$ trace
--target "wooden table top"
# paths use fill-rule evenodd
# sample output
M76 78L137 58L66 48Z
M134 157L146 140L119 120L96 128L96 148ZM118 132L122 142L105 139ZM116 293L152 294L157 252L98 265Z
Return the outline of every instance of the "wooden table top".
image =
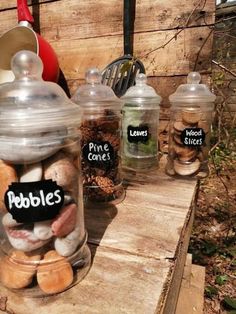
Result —
M169 313L175 305L173 294L177 294L182 275L182 270L188 244L193 216L193 208L192 204L196 193L197 182L184 179L178 180L166 176L163 169L164 159L160 162L160 168L151 176L143 176L143 182L128 184L124 201L120 204L103 209L85 209L85 216L86 226L89 236L89 243L93 256L91 269L86 277L77 285L61 294L48 298L42 298L32 299L19 296L1 287L0 296L7 296L7 305L8 313L21 314L81 314L100 313L104 314L123 313L147 314L158 313ZM150 183L146 182L148 177Z

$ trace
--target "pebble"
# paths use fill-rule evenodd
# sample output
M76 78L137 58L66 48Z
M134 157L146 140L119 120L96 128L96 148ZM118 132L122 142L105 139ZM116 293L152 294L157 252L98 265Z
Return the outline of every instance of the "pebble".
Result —
M14 166L11 165L6 163L2 160L0 160L0 212L7 212L7 211L4 200L4 196L9 186L12 182L18 182L18 179L16 171L14 167Z
M43 240L47 240L51 238L52 238L53 234L51 226L51 220L49 221L35 222L34 224L34 228L33 230L34 234L38 239Z
M67 235L73 231L75 227L76 222L77 208L76 204L70 204L62 209L58 216L55 218L51 225L51 227L53 234L57 237L63 237Z
M12 254L3 258L0 263L0 280L3 285L11 289L21 289L26 287L30 285L36 272L37 264L40 259L40 255L31 256L27 256L24 252L17 250L12 252Z
M24 167L22 175L20 177L20 182L33 182L40 181L42 177L43 172L42 165L40 162L38 163L36 163L28 165Z
M47 294L53 294L61 292L65 290L72 284L73 280L73 272L72 267L68 261L63 257L59 255L56 251L53 250L46 253L37 270L37 281L39 286L41 290Z

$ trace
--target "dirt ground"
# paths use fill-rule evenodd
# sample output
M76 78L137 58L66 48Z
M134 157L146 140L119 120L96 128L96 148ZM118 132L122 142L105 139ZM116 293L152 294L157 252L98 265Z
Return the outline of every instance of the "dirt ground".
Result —
M230 154L222 153L218 147L213 160L210 161L210 176L201 182L194 225L190 242L189 252L193 254L193 263L206 266L205 296L204 309L204 314L236 313L236 151Z

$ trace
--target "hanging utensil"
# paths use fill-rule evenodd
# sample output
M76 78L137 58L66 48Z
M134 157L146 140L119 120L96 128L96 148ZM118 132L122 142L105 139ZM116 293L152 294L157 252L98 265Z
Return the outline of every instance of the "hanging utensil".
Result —
M31 25L34 20L30 12L27 4L27 0L17 0L18 25L5 33L0 37L0 83L8 82L14 80L14 76L11 70L11 59L18 51L23 50L29 50L34 52L39 55L43 62L44 66L43 76L44 80L50 81L57 82L59 74L59 66L57 57L53 49L49 43L43 38L33 30Z
M135 8L135 0L124 0L123 5L123 17L124 55L110 63L102 72L102 83L111 87L117 96L120 97L125 94L126 91L129 87L134 85L136 76L139 73L145 73L145 69L143 63L138 59L133 56L133 34L134 30Z

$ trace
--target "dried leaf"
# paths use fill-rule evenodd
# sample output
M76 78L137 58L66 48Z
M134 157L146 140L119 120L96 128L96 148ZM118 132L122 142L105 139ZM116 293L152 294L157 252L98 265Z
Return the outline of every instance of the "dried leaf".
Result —
M131 60L127 61L126 61L122 66L120 70L121 74L123 75L128 71L129 71L133 64L133 61Z

